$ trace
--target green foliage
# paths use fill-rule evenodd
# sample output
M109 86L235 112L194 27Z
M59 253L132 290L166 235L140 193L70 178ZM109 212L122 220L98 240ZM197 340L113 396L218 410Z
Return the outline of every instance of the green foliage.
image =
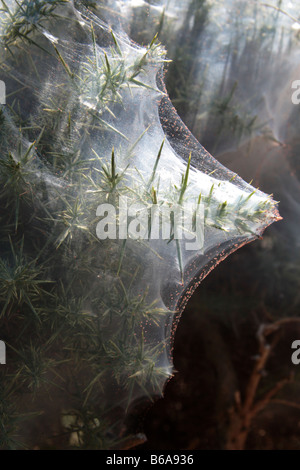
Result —
M183 204L188 197L191 174L191 154L179 185L166 189L165 194L160 190L159 168L165 140L160 144L150 177L145 178L131 163L140 141L149 130L150 124L133 144L118 127L118 111L126 106L124 94L135 90L160 93L155 87L148 84L146 78L149 65L160 66L164 61L164 51L156 37L141 52L134 51L134 61L123 49L123 45L111 31L105 31L108 46L104 49L97 44L103 31L90 24L86 29L90 42L89 50L84 61L72 60L63 47L51 37L46 51L40 43L42 29L48 21L64 20L59 9L68 1L24 0L17 2L13 11L2 0L4 20L0 38L12 57L17 63L21 56L31 57L30 72L39 80L34 54L44 54L54 65L61 82L52 86L42 95L38 115L30 114L30 104L12 100L8 106L14 120L9 121L2 110L0 115L1 151L0 159L1 247L0 270L0 307L2 326L1 333L7 344L10 363L0 388L0 445L5 448L33 447L32 436L15 441L21 421L27 423L38 419L41 411L51 421L51 412L44 407L45 396L57 397L56 412L60 415L65 447L104 449L122 445L121 431L125 413L135 396L145 395L150 399L170 375L171 371L160 363L170 338L157 339L156 344L146 342L145 332L153 327L165 329L166 318L174 313L149 296L150 285L141 292L134 289L135 279L144 277L146 268L139 246L128 241L100 241L95 234L95 217L97 205L125 193L134 201L142 201L146 204ZM215 196L215 182L207 194L200 194L197 204L204 203L206 226L222 230L237 229L242 233L251 232L251 223L262 219L265 211L273 207L272 200L252 206L254 192L230 203ZM189 15L196 18L193 33L194 39L206 21L208 9L204 1L194 1ZM184 273L180 243L172 237L166 243L174 243L182 282ZM112 149L109 155L97 153L91 146L92 137L96 134L103 147ZM231 96L215 105L218 112L228 113ZM130 163L121 169L118 157L125 153ZM20 395L24 398L29 414L24 415ZM89 103L82 111L81 102ZM110 397L116 406L111 410ZM124 410L116 420L115 413ZM129 178L133 181L132 187L128 187ZM41 441L39 445L43 448L47 442Z
M6 47L16 45L17 41L32 41L31 37L34 32L42 26L45 21L57 18L55 11L58 5L62 5L68 2L68 0L23 0L20 2L15 1L15 6L14 10L10 10L5 1L1 0L2 5L2 9L0 10L4 16L3 27L3 32L1 35L1 39Z

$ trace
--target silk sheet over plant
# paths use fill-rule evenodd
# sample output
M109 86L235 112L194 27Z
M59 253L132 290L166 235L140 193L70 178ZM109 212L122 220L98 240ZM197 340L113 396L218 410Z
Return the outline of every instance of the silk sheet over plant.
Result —
M7 103L1 107L0 124L1 142L0 166L1 244L0 274L1 338L7 343L7 365L1 367L0 402L0 443L3 448L31 447L36 423L46 422L44 441L60 429L66 447L109 449L122 446L129 433L124 423L125 415L137 398L159 396L172 373L172 343L176 324L187 300L197 285L217 263L242 245L259 237L267 226L279 217L274 201L219 164L192 136L178 117L170 102L163 84L163 68L167 58L163 47L155 38L146 48L133 44L120 27L117 4L108 9L97 4L87 8L85 2L28 0L2 0L0 27L1 41L1 78L6 85ZM203 220L203 244L191 249L187 244L188 236L177 239L171 219L169 236L153 238L149 229L144 237L130 236L129 219L127 236L102 238L97 231L106 214L99 207L115 206L116 222L120 223L120 198L141 211L154 206L159 214L166 208L188 204L196 213L199 207Z

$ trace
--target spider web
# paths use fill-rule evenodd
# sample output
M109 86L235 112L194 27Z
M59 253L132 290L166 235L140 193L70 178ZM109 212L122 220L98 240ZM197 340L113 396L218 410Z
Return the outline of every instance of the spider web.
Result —
M16 29L11 29L11 16L4 11L1 28L4 47L1 52L3 78L7 87L8 107L2 107L1 141L2 169L10 165L22 169L21 188L16 195L8 186L6 173L2 171L2 204L5 209L2 219L3 259L11 266L14 262L13 251L18 252L42 267L41 280L51 282L54 301L37 300L32 309L40 316L39 311L45 309L47 327L55 312L62 312L60 323L71 309L81 321L88 319L83 328L70 330L59 343L57 356L75 364L74 374L81 383L82 403L91 409L100 402L103 415L114 408L126 411L136 398L161 395L167 379L173 375L172 346L176 325L187 301L198 284L228 254L260 236L266 227L279 218L275 202L268 196L250 185L216 161L190 133L178 116L169 99L163 82L164 48L155 41L147 48L133 43L121 29L117 9L100 9L101 18L79 3L55 4L54 10L26 10L29 2L23 2L21 12L18 4L11 1L6 4L13 14ZM202 207L204 220L204 242L202 248L187 250L186 240L154 239L99 240L96 235L98 205L109 203L117 206L119 196L126 196L131 204L143 203L148 207L154 203L160 207L184 202ZM60 413L77 406L69 406L67 398L62 400ZM120 423L111 435L119 438L122 427ZM20 340L17 336L10 339L16 349ZM43 2L45 9L54 6L54 2ZM22 342L34 341L34 336L28 335ZM98 428L93 416L91 428ZM10 236L15 248L7 241Z

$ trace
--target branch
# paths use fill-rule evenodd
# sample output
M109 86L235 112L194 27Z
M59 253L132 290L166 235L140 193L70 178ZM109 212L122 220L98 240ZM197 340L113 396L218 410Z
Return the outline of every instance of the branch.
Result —
M291 375L290 377L283 379L276 384L269 392L267 392L263 398L257 402L251 411L251 418L255 417L257 414L269 404L273 396L275 396L286 384L291 382L293 380L293 376Z
M289 400L279 399L274 399L270 401L270 403L274 403L283 405L292 407L298 409L300 409L300 404L293 402L287 401Z

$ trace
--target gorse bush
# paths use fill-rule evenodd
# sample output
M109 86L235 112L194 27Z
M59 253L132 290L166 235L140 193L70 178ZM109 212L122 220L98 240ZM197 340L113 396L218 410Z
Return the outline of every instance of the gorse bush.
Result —
M135 398L161 395L165 383L172 373L171 351L176 319L194 288L216 263L243 244L256 238L278 215L274 200L244 182L213 159L188 132L172 110L165 92L159 84L166 53L155 37L146 48L137 46L118 28L114 14L108 18L101 6L59 1L24 0L20 2L2 0L1 29L1 75L7 87L7 105L1 107L0 138L1 255L0 264L1 339L7 344L7 364L1 367L0 405L1 441L2 448L43 447L104 449L123 446L130 433L124 426L124 418ZM116 208L116 223L120 222L120 197L126 197L129 204L139 206L136 212L156 206L159 213L164 209L189 203L197 210L203 208L204 246L193 250L186 249L185 241L175 237L174 220L170 218L170 235L165 239L152 239L150 231L145 237L99 238L96 233L100 215L97 208L108 203ZM44 430L40 436L36 429L40 427Z

